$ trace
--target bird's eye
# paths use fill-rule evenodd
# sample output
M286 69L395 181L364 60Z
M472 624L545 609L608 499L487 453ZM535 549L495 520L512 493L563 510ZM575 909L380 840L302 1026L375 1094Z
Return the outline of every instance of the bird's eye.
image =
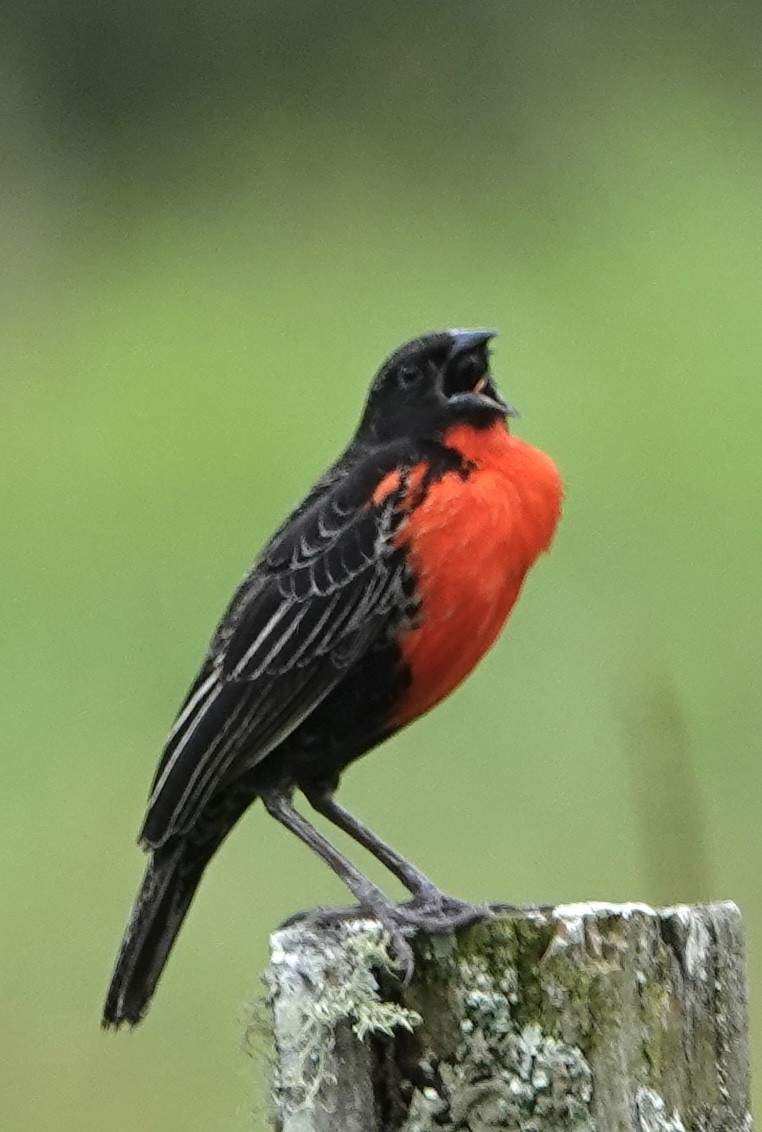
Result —
M416 384L422 378L422 372L418 367L408 364L403 364L398 371L398 383L401 388L408 388Z

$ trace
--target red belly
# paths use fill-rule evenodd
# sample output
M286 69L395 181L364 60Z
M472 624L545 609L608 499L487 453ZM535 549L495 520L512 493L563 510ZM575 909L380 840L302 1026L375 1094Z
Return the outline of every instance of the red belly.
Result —
M458 425L444 440L474 465L466 480L451 472L432 487L398 535L399 542L407 547L410 562L417 576L422 606L417 627L406 630L399 644L413 680L392 721L399 726L423 714L451 692L468 675L496 639L517 598L527 572L539 554L549 547L560 513L562 487L556 466L545 454L509 434L501 422L485 432Z

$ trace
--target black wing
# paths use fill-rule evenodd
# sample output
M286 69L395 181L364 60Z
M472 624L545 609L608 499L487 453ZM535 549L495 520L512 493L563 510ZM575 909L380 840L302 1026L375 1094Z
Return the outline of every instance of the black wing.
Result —
M260 762L304 720L340 681L348 668L395 618L405 614L407 570L403 553L394 545L394 536L404 518L404 483L379 503L370 502L378 473L370 481L361 468L341 482L329 482L326 492L282 527L237 592L214 637L208 657L177 718L156 773L140 841L155 848L172 835L189 831L216 788Z

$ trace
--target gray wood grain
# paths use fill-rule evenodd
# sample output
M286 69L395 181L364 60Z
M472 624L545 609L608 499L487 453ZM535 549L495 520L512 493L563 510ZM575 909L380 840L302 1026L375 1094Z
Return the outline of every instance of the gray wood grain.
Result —
M390 970L377 924L357 919L321 930L298 925L274 933L269 981L276 1050L273 1089L275 1126L283 1132L479 1132L495 1129L539 1132L751 1132L746 986L742 923L737 907L729 903L656 909L641 904L607 905L593 903L512 911L452 936L416 939L416 975L403 989Z

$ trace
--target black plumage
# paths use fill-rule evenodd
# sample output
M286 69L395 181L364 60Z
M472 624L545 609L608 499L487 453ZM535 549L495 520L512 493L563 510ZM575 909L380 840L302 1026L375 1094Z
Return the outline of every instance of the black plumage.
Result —
M423 923L433 910L451 921L475 910L444 898L430 881L344 811L332 798L342 768L393 732L392 709L411 678L402 661L398 635L417 617L416 578L398 536L417 500L408 489L411 469L424 463L427 470L417 496L446 473L469 474L457 453L441 442L445 428L462 418L478 425L508 411L490 384L479 396L468 391L487 371L488 332L444 332L411 342L388 361L374 383L355 440L271 539L236 593L220 623L200 671L179 713L155 775L139 842L151 856L115 968L104 1011L105 1026L141 1019L208 861L246 808L257 798L343 877L357 898L383 918L404 961L409 961L401 925ZM387 899L292 808L291 794L299 787L315 807L377 855L414 892L419 906L394 915ZM390 491L375 501L376 488L392 473L396 477Z

